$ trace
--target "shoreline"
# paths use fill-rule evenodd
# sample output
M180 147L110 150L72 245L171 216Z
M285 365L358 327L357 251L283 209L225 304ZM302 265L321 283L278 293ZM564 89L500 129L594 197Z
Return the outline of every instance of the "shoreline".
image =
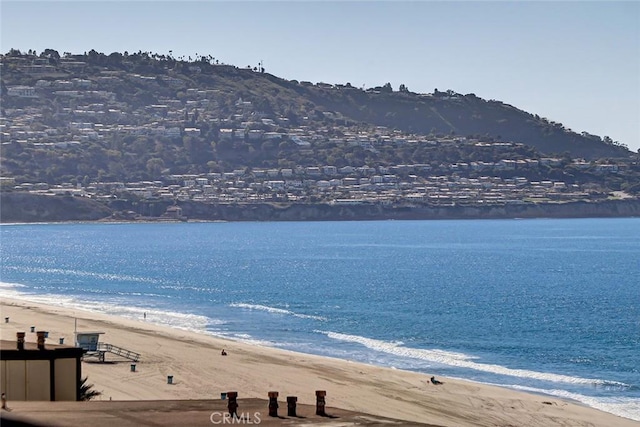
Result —
M279 391L281 396L296 395L301 404L315 404L314 390L327 390L327 405L344 409L407 421L424 422L445 426L505 425L550 426L557 425L640 426L640 422L610 414L571 400L461 380L437 377L445 383L438 387L429 383L430 375L245 343L215 336L132 319L9 297L0 302L2 317L10 317L9 323L2 323L0 328L2 340L15 340L15 331L28 331L31 325L50 332L49 344L58 343L58 338L64 337L67 344L72 340L75 320L79 331L105 331L100 340L143 354L135 372L130 372L128 360L109 355L106 363L82 362L82 372L102 395L102 400L179 400L218 399L222 391L238 390L240 398L267 398L267 391ZM169 375L175 376L175 384L168 385L165 378ZM27 342L35 341L35 334L27 334ZM226 357L219 355L223 348L228 352Z
M179 202L182 214L176 217L156 216L146 217L136 213L128 216L119 215L124 206L110 207L93 199L73 197L69 198L57 197L20 192L0 192L1 202L0 218L7 223L23 222L28 223L83 221L90 222L137 222L211 222L222 221L237 222L258 221L262 222L321 221L416 220L502 219L529 218L623 218L640 216L640 198L591 200L579 199L564 202L508 203L495 205L473 204L432 205L427 203L394 204L390 205L371 203L341 205L328 202L309 204L291 202L232 203L227 204L187 201ZM164 212L174 202L158 202L157 212Z
M404 218L400 219L390 218L368 219L319 219L280 221L281 220L224 220L214 219L210 220L204 219L172 220L158 220L153 218L149 218L138 220L103 219L95 220L59 220L37 221L31 222L27 221L19 222L21 221L3 222L0 218L0 227L5 226L53 225L71 225L75 224L84 225L99 225L138 224L142 225L147 224L217 224L240 223L271 223L294 222L371 222L394 221L524 221L567 220L578 220L615 219L626 220L639 219L640 215L631 215L627 216L587 216L565 217L542 216L538 217L519 217L471 218L416 218L408 219Z

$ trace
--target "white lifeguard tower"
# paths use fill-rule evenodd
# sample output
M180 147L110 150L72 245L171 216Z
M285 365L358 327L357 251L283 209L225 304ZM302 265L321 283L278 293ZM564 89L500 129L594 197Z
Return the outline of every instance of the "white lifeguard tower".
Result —
M138 363L141 354L111 344L105 343L99 341L100 335L105 334L104 332L75 332L75 346L83 349L84 355L83 357L97 357L100 362L105 362L105 353L109 352L118 355Z
M100 335L104 334L104 332L75 332L75 346L82 348L86 352L90 351L94 352L98 350L99 338Z
M75 337L75 347L83 348L83 358L88 357L98 357L99 361L104 361L104 352L99 351L99 341L100 335L104 334L104 332L76 332L74 333Z

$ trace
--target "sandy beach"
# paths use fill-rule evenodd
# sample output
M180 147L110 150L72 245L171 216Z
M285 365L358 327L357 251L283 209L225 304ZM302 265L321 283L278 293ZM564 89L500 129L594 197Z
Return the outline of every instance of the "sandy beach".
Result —
M134 373L127 359L107 353L106 363L83 361L82 372L102 395L97 400L128 401L220 399L221 392L237 391L239 398L267 399L268 391L279 391L281 407L286 408L285 396L297 396L300 404L315 405L315 390L327 390L326 406L400 420L443 426L640 426L639 422L620 417L564 400L469 382L437 377L444 383L436 386L429 382L430 374L423 374L286 351L217 338L210 335L155 325L153 318L131 320L86 311L5 298L1 303L1 340L14 340L18 331L27 332L27 342L35 342L35 333L30 333L30 326L49 332L48 344L59 344L59 337L72 344L75 323L78 331L104 331L100 340L142 354ZM168 384L167 376L173 376L173 384ZM221 356L221 349L226 349L228 356Z

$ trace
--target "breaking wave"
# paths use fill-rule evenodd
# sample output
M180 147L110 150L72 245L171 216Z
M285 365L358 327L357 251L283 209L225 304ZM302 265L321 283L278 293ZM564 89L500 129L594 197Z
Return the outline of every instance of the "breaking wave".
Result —
M228 306L233 307L242 308L252 310L264 311L276 314L289 315L300 318L318 320L322 321L326 321L327 319L321 316L310 315L297 313L286 309L284 309L262 305L255 304L239 303L232 303Z
M561 383L582 384L600 386L615 386L629 389L630 385L620 382L578 377L544 372L539 372L523 369L516 369L494 364L484 364L473 361L476 357L460 353L449 352L436 349L422 349L405 347L402 342L393 342L373 339L355 335L351 335L334 332L316 330L315 332L323 334L332 339L360 344L370 349L389 354L451 366L513 377L524 378Z

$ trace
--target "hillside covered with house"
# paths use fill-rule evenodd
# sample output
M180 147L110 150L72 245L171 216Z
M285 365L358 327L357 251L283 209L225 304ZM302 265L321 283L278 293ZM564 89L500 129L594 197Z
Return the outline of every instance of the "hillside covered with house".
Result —
M96 216L186 219L185 211L206 221L211 208L192 208L194 202L206 205L333 206L331 216L356 206L420 209L437 208L528 206L582 202L595 203L623 200L627 205L638 200L640 177L637 154L609 138L574 132L557 123L525 112L506 104L450 91L416 94L401 86L397 92L388 84L368 89L355 88L348 83L337 84L288 81L269 74L261 67L243 68L222 64L210 55L190 60L145 52L104 54L93 51L79 55L47 49L43 53L11 51L1 56L2 100L0 119L2 193L28 193L34 197L87 198L109 209ZM20 220L20 211L5 197L1 220Z

